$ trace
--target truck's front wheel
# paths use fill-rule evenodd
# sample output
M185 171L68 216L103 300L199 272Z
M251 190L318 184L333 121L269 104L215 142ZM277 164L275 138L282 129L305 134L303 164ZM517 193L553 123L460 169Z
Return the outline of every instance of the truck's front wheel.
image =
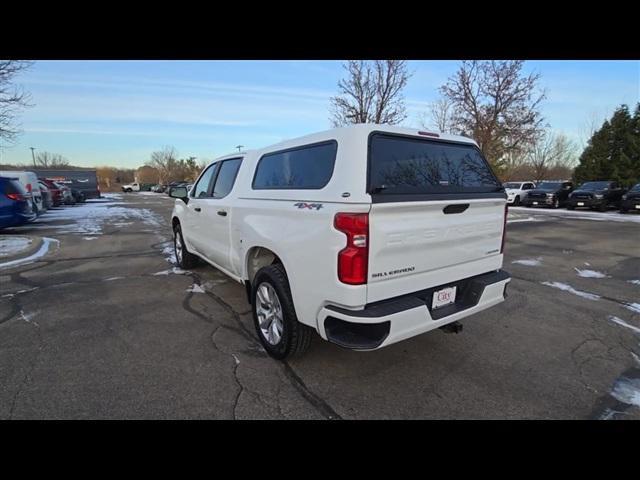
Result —
M194 255L188 251L182 235L180 224L179 223L174 226L174 250L176 262L180 268L187 269L193 268L197 263L198 258Z
M261 268L257 273L252 284L252 308L255 328L261 343L269 355L279 360L283 360L292 356L300 355L306 351L311 341L312 329L298 321L295 310L286 273L282 265L276 264Z

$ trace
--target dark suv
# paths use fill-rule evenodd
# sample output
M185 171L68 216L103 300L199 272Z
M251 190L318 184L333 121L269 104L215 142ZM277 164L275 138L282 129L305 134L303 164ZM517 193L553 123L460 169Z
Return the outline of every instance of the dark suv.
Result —
M640 212L640 182L631 188L626 194L622 195L620 205L620 213L626 213L627 211L634 210Z
M535 189L529 191L528 195L522 200L522 205L527 207L540 206L547 206L551 208L558 208L562 205L564 205L573 189L573 185L572 182L548 181L544 181L537 185Z
M597 209L600 211L606 211L608 207L613 206L619 209L622 196L625 192L616 181L594 181L592 182L586 182L579 186L569 197L566 207L570 210L577 208L586 208Z

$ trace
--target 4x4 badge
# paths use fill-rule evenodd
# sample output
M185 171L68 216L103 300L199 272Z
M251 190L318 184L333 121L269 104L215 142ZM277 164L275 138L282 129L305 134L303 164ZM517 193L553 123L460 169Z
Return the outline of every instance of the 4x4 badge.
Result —
M314 209L318 210L322 208L324 204L318 203L313 203L299 202L293 205L299 209Z

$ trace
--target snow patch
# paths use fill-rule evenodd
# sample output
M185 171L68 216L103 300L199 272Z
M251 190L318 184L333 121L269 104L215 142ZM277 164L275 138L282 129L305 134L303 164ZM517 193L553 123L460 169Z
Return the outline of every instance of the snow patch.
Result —
M36 326L39 326L37 322L31 320L40 312L35 312L28 314L24 314L24 310L20 310L20 316L25 322L33 324Z
M538 257L537 259L523 259L512 261L512 264L518 264L528 266L540 266L542 262L542 257Z
M608 319L613 322L624 327L628 328L637 333L640 334L640 328L634 326L629 324L623 320L616 316L610 315Z
M10 237L0 237L0 257L5 257L11 255L16 254L28 248L33 240L27 237L17 236L12 236Z
M62 225L45 225L45 228L54 228L62 233L81 234L94 236L102 234L104 224L119 226L130 225L135 219L147 225L156 228L161 227L164 221L160 216L147 209L122 206L127 204L110 201L87 202L87 203L60 210L51 210L44 218L39 219L39 223L44 223L60 221L73 221Z
M11 261L10 262L0 263L0 269L5 268L13 267L14 266L27 264L35 262L38 258L43 257L49 251L50 245L54 243L58 246L60 241L51 238L43 237L43 243L39 250L30 256L24 258Z
M88 240L88 241L97 239L99 237L83 237L84 240Z
M640 285L640 279L636 280L630 280L627 282L633 284L637 285Z
M590 211L572 210L538 209L533 212L525 207L509 207L510 213L532 215L539 217L551 217L577 219L607 221L631 223L640 223L640 216L632 215L624 215L617 212L594 212Z
M174 268L168 270L157 272L152 275L156 276L163 275L167 275L172 273L175 274L179 274L184 275L192 273L190 272L182 269L178 267L172 267Z
M232 354L233 357L235 361L236 365L239 365L240 364L240 360L238 358L235 354Z
M538 222L543 221L530 216L531 217L523 218L516 218L511 220L507 220L507 224L511 223L530 222Z
M104 279L105 283L107 281L112 281L122 279L126 278L125 277L119 276L114 276L116 277L111 277Z
M621 377L616 382L612 390L611 395L619 401L626 404L640 407L640 379L636 378L631 378Z
M598 295L583 291L577 290L570 286L570 285L559 282L541 282L541 284L562 290L587 299L596 301L602 298Z
M628 309L636 313L640 313L640 303L626 303L625 306Z
M197 293L206 293L204 289L198 284L196 284L194 283L191 288L185 290L188 292Z
M577 268L574 267L579 277L588 278L610 278L609 276L600 272L592 270L584 269L586 270L581 270Z

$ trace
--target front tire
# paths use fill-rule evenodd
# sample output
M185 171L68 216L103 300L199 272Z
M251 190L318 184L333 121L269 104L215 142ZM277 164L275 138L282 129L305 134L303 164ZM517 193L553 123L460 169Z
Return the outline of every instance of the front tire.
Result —
M517 196L516 197L514 200L513 206L520 206L520 198L521 197Z
M283 360L290 357L302 355L308 348L311 341L313 330L309 327L299 322L296 315L288 280L284 268L280 263L261 268L257 273L252 284L252 291L251 295L254 324L259 340L269 355L278 360Z
M179 223L174 226L174 252L177 265L183 269L189 269L194 267L197 265L198 257L188 251L181 230L180 224Z

